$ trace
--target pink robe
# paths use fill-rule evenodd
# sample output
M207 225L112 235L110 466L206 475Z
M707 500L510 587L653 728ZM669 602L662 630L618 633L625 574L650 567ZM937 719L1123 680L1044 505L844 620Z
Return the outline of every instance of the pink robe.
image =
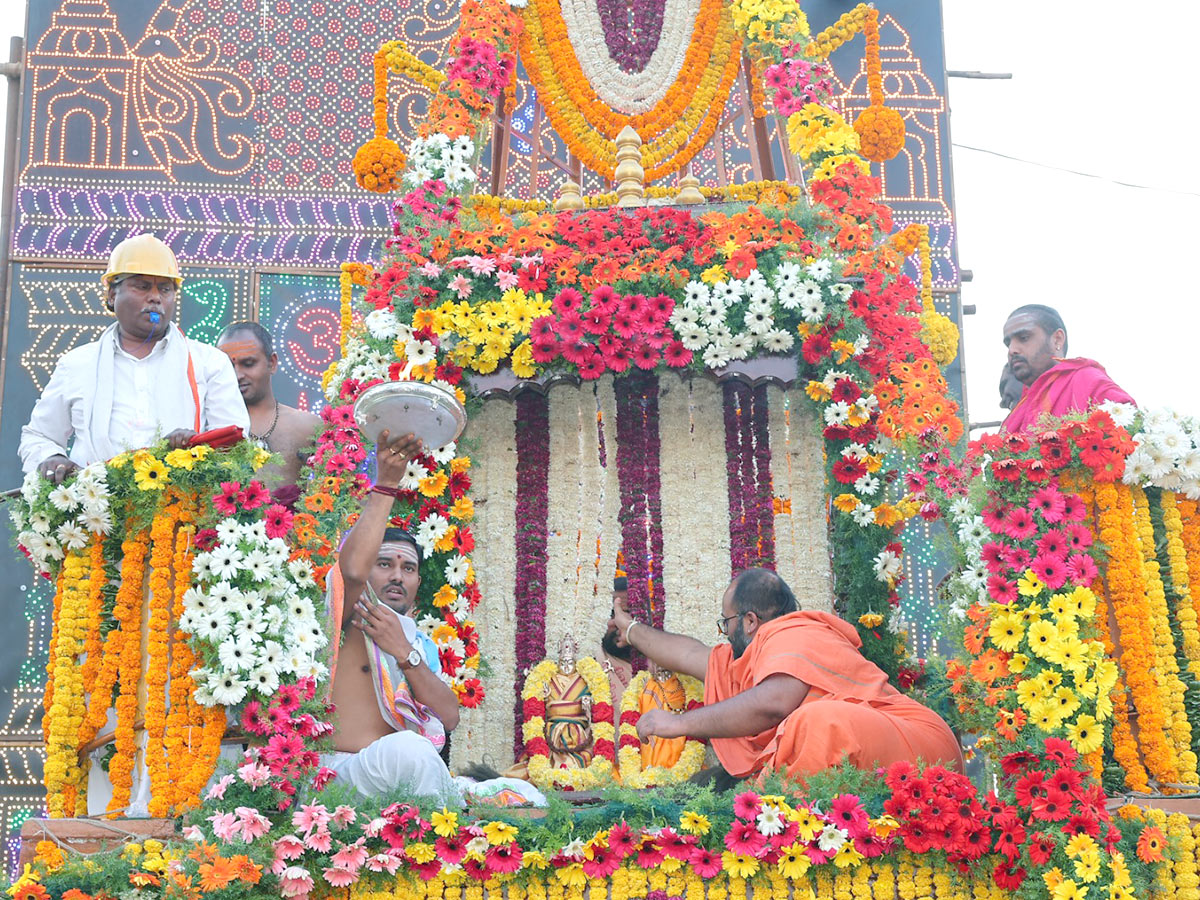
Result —
M1078 412L1086 412L1090 407L1108 400L1132 404L1136 402L1109 377L1102 366L1093 360L1082 358L1062 359L1036 379L1034 383L1026 388L1020 400L1004 421L1002 431L1019 432L1035 426L1044 415L1059 417Z

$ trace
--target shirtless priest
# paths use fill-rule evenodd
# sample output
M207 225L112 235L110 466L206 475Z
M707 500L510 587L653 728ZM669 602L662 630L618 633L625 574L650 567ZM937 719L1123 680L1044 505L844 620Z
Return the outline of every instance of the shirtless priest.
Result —
M676 715L661 709L644 712L637 725L640 738L685 736L709 739L725 771L737 779L748 778L767 768L799 779L846 760L865 771L900 760L940 763L961 771L963 761L955 735L937 714L891 687L884 672L860 654L861 642L854 628L829 612L799 611L794 595L781 577L766 569L748 569L737 576L725 592L716 626L729 642L712 648L687 636L664 632L633 619L620 604L613 619L624 640L660 666L704 680L706 705Z
M329 572L327 598L332 619L342 636L331 661L332 697L336 710L334 742L337 753L323 755L322 762L365 796L383 796L400 792L407 796L438 797L440 802L461 805L461 798L438 751L459 720L457 695L434 673L412 619L396 609L410 609L420 584L421 547L405 531L388 527L396 488L405 473L408 460L420 452L421 442L411 435L392 441L384 430L377 446L377 482L365 499L360 517L347 536L336 566Z
M282 465L268 465L259 475L273 491L283 485L294 485L298 479L306 448L314 443L321 420L314 414L280 403L273 393L272 377L278 368L278 356L274 349L271 334L259 324L247 321L230 325L218 339L218 346L232 361L239 389L250 417L250 437L264 445L266 449L282 457Z

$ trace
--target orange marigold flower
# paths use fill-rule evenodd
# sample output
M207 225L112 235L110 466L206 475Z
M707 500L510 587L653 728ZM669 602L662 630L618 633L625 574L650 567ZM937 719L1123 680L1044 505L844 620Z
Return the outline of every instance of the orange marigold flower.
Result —
M323 492L319 492L304 499L306 508L315 513L322 513L331 511L333 508L333 498L328 494Z

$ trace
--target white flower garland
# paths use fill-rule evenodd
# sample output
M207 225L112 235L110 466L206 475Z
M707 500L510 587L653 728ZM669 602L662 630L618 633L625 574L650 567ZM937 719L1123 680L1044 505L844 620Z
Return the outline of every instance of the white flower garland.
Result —
M38 503L47 481L35 470L25 476L21 489L23 504L13 503L9 505L10 520L19 543L28 551L32 563L40 574L50 574L51 563L63 560L66 550L81 550L89 544L93 536L107 535L113 526L107 482L108 469L104 463L94 463L82 469L74 482L69 485L57 485L50 490L47 499L58 512L67 514L68 518L54 527L49 516L23 507L32 508Z
M646 113L662 100L676 80L685 60L700 11L700 0L664 0L663 21L658 44L641 72L627 72L610 55L605 38L603 26L596 0L563 0L561 7L562 16L570 42L580 66L592 89L612 109L628 114Z

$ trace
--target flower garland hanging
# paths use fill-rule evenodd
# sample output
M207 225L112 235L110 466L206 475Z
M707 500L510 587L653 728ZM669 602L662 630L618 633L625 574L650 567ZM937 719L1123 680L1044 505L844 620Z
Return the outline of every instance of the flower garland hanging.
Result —
M516 681L514 757L519 757L523 744L521 724L525 717L521 698L527 683L524 674L546 656L545 626L547 591L546 568L546 549L548 537L549 459L549 401L545 395L527 390L516 398L515 432L522 438L518 445L516 473L515 536L516 575L514 584L515 618L522 626L517 629L515 655Z
M75 549L65 555L61 579L59 607L50 653L50 682L54 687L50 706L46 713L47 725L46 761L43 768L49 814L53 818L75 815L77 793L82 788L84 773L79 764L76 738L84 717L85 705L79 656L84 649L85 629L89 614L89 588L90 554Z
M637 734L637 723L641 715L639 710L640 700L651 675L647 669L636 674L624 690L620 702L617 753L620 781L623 786L637 789L648 788L685 781L698 772L703 765L706 751L706 742L688 737L679 758L671 768L656 767L642 768L641 757L641 742ZM690 676L679 675L686 699L685 711L703 705L703 684Z
M167 698L169 667L169 633L171 608L174 601L174 550L176 522L181 508L175 504L168 504L156 516L150 527L149 582L149 599L147 619L144 722L147 739L144 760L151 787L150 814L160 818L168 813L171 792L168 786L172 761L166 754Z
M387 193L398 187L398 174L405 164L405 156L396 142L387 137L387 88L388 54L396 42L382 46L374 55L374 75L373 108L374 136L358 149L351 163L358 186L374 192Z
M117 592L114 618L121 633L121 638L117 655L118 695L113 705L116 711L115 752L109 763L109 774L113 790L107 809L109 813L122 813L130 802L133 769L137 752L136 725L139 686L141 678L142 644L141 613L145 566L149 548L148 533L143 531L127 535L122 544L121 584Z
M577 672L585 681L592 700L591 714L592 758L586 768L558 769L550 767L549 748L545 738L545 702L551 677L558 672L558 663L549 659L538 664L527 676L521 695L524 717L521 733L528 758L528 771L531 782L543 789L553 787L565 790L590 790L607 783L612 779L615 757L615 734L611 689L608 677L594 657L583 657L576 662Z

